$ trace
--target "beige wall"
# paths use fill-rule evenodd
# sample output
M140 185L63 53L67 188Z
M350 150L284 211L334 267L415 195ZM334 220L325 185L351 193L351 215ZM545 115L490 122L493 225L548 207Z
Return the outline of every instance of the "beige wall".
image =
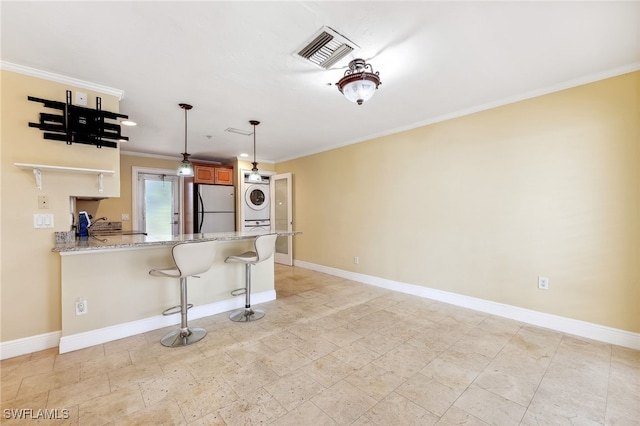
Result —
M51 252L54 242L54 231L68 231L70 226L69 199L71 195L119 197L120 166L119 149L107 148L98 149L94 146L78 144L68 145L64 142L45 140L41 130L28 127L28 122L38 122L40 112L56 112L44 108L43 104L26 100L29 96L65 102L67 90L77 90L69 86L3 70L1 74L1 110L2 122L0 148L1 155L0 184L2 201L0 214L1 244L1 318L1 341L7 341L61 330L60 300L60 255ZM113 170L116 174L104 177L104 194L98 193L97 175L43 171L43 186L41 191L37 191L33 173L14 166L15 162L108 170ZM95 107L95 96L101 96L103 110L119 112L118 98L81 89L88 94L89 107ZM33 214L53 213L55 226L51 229L33 229ZM49 195L50 208L46 210L38 209L38 194Z
M304 234L295 238L295 259L486 299L640 333L640 128L640 73L637 72L418 129L275 165L259 164L260 169L294 173L294 224ZM174 169L178 161L119 155L119 150L43 140L41 130L27 127L43 109L41 104L27 101L27 95L64 101L67 86L2 70L0 165L1 342L60 330L60 255L51 252L53 232L69 229L69 195L121 197L95 202L95 214L117 220L122 213L131 212L130 175L132 166ZM105 177L105 194L98 194L95 176L44 172L43 191L37 191L32 173L13 166L14 161L116 170L114 177ZM37 230L32 227L34 213L54 213L55 228ZM103 110L118 111L118 99L102 94ZM543 292L536 287L537 275L550 276L552 289ZM51 210L38 210L37 194L50 195ZM237 162L235 168L251 168L250 163ZM360 265L353 265L353 256L360 256ZM88 91L90 103L98 95Z
M278 164L277 171L294 173L294 228L304 233L295 240L294 259L474 297L640 333L640 75L640 71L428 126ZM538 275L551 277L549 291L537 289ZM354 256L359 256L359 265L353 263Z
M132 190L131 183L133 167L144 167L154 169L164 169L177 171L180 160L176 158L175 160L129 155L122 154L120 158L120 172L121 180L120 197L107 199L98 201L78 201L76 210L80 211L84 210L95 217L106 217L111 221L121 221L122 214L129 214L130 221L122 221L122 226L124 230L132 230L133 217L132 214Z

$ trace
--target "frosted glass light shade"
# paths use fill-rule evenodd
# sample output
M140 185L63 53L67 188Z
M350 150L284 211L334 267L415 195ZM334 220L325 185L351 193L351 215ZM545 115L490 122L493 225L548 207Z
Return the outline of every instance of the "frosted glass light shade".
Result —
M250 173L248 177L249 182L255 183L258 182L262 182L262 178L257 169L253 169Z
M354 59L349 64L349 69L345 71L344 75L336 84L340 92L349 100L360 105L371 98L381 83L378 72L374 73L371 65L366 63L363 59Z
M176 173L180 176L189 177L194 176L194 171L192 163L185 159L181 163Z
M346 98L350 101L356 103L360 105L368 100L372 97L376 90L377 86L374 82L367 80L357 80L349 83L343 88L343 93Z

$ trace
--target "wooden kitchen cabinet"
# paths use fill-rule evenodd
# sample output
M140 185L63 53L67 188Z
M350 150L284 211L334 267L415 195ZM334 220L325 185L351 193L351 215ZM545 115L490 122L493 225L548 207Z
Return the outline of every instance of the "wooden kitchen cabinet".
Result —
M233 185L233 167L229 166L216 166L214 169L214 176L215 184L224 185Z
M200 163L193 163L194 171L194 183L225 185L233 185L233 167Z

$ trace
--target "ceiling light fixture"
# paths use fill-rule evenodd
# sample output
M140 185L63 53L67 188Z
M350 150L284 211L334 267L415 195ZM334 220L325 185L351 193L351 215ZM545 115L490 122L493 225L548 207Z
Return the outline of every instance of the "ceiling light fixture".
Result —
M345 71L344 76L336 83L340 91L347 99L360 105L371 98L381 83L379 76L379 72L374 73L371 65L367 63L362 59L354 59L349 64L349 69ZM367 69L371 70L368 73Z
M253 167L248 177L249 182L261 182L262 180L257 167L258 163L256 161L256 135L255 126L260 124L260 122L255 120L251 120L249 121L253 128L253 137L254 141L253 145L254 159L253 164L252 162Z
M179 176L184 176L189 177L194 175L193 165L188 159L190 155L187 152L187 112L192 109L192 105L181 103L179 105L185 112L185 146L183 154L183 159L179 167L177 172Z

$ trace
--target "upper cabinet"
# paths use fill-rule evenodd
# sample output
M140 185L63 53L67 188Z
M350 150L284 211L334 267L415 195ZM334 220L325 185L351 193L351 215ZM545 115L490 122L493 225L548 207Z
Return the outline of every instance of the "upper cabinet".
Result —
M216 166L214 169L215 174L214 175L216 184L225 185L233 185L233 166Z
M231 166L216 165L200 163L193 163L194 171L194 183L206 184L229 185L233 185L233 167Z

